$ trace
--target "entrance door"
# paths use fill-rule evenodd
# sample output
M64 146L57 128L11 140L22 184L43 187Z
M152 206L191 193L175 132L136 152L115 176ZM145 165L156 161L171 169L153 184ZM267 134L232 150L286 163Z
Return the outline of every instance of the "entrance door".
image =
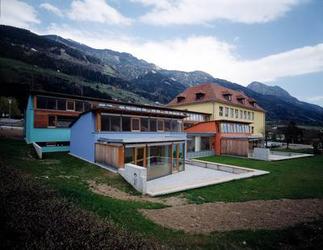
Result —
M146 152L145 147L136 147L135 150L135 163L136 165L145 167L146 165Z

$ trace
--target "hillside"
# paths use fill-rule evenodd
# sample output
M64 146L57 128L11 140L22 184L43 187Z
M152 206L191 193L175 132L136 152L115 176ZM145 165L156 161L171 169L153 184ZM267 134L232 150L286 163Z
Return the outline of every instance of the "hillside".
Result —
M240 91L255 99L267 112L267 120L281 123L285 123L291 120L303 124L313 124L318 125L323 124L323 108L315 105L302 102L291 96L284 90L278 87L270 87L258 82L251 83L247 88L235 83L213 77L207 73L200 71L187 72L175 70L164 70L153 64L137 58L128 53L123 53L107 49L95 49L80 43L54 35L40 36L27 30L1 25L0 30L1 39L0 44L0 90L3 95L14 96L21 100L20 107L23 109L27 94L30 89L42 89L46 90L133 102L148 103L167 103L186 88L204 82L209 82Z

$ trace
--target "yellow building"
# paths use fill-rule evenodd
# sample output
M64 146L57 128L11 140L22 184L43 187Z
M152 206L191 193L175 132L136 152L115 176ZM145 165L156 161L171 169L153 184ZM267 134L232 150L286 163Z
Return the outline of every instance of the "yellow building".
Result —
M213 83L207 83L188 88L183 92L176 96L167 106L178 109L206 113L210 114L209 118L210 122L215 121L217 132L214 140L219 140L213 143L213 148L217 154L221 154L221 152L229 152L229 154L246 155L249 148L249 152L263 140L265 135L265 111L257 104L255 100L249 97L242 92L237 91L220 86ZM194 129L188 129L187 132L197 130L193 128ZM241 146L237 146L242 141ZM208 132L206 131L198 131L201 132Z

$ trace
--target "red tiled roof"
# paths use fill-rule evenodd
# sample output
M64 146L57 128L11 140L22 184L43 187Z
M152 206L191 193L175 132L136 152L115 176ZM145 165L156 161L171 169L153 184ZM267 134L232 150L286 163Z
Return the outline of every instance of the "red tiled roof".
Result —
M178 95L170 102L166 106L172 107L190 104L195 103L200 103L214 101L222 103L241 107L260 111L264 111L256 102L254 107L253 105L249 103L256 100L250 98L242 92L226 88L216 84L212 83L205 83L192 87L188 88ZM201 92L206 94L202 99L196 100L196 94ZM231 101L227 100L224 96L226 94L231 94L232 96ZM185 97L185 99L177 103L177 97ZM239 98L246 98L243 104L238 101Z

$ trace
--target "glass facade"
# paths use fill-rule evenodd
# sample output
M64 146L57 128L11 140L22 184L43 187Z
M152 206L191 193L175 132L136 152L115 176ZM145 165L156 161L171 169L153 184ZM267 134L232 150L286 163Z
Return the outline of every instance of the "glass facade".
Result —
M127 116L113 115L105 113L101 115L101 131L114 131L125 132L129 131L138 132L154 132L158 131L160 132L165 131L176 132L180 132L183 130L182 125L182 121L175 119L169 119L145 117L135 117Z

